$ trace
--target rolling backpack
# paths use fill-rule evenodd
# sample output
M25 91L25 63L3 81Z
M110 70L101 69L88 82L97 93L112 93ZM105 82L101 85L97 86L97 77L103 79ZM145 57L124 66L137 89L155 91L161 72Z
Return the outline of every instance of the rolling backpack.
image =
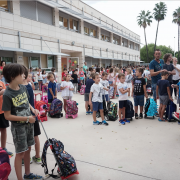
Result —
M112 103L114 102L110 101L108 103L108 112L109 120L112 121L116 121L118 119L117 110L118 108L117 103Z
M134 112L133 105L131 101L127 100L127 102L125 112L125 116L127 119L131 119L131 121L134 116Z
M85 94L85 90L86 86L84 85L82 85L80 90L80 94L83 95Z
M58 99L54 99L51 104L50 110L49 115L50 113L50 117L54 118L58 118L63 117L62 110L63 105L62 101L61 101Z
M150 98L146 100L146 103L144 109L145 107L145 118L150 117L152 117L154 120L154 117L157 113L157 107L158 109L157 103L153 100L155 99Z
M175 113L177 109L176 103L175 105L174 102L169 100L166 110L166 119L170 122L176 121L172 115L174 111Z
M0 180L7 180L9 175L11 171L11 165L10 167L9 157L6 151L1 148L0 149Z
M66 114L69 115L76 115L78 113L78 109L76 101L71 100L67 100L67 109Z
M34 82L35 90L38 90L39 87L38 82Z

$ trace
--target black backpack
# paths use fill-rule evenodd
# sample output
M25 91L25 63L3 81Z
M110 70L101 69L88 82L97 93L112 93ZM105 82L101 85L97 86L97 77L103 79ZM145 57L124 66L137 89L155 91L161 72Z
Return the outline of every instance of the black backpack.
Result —
M56 161L55 167L57 166L60 167L60 171L58 167L58 171L58 172L62 178L64 178L76 173L76 174L80 174L79 173L77 170L76 164L74 158L69 154L65 151L64 150L64 146L62 142L57 140L53 138L54 139L50 139L45 142L41 159L42 159L42 167L44 167L45 174L49 174L49 176L54 177L52 178L56 178L58 177L57 175L53 175L54 169L52 169L52 174L50 174L48 172L46 156L47 150L50 145L50 147L55 157Z
M131 101L127 100L127 102L125 112L125 117L132 120L132 119L134 116L134 112L133 105Z

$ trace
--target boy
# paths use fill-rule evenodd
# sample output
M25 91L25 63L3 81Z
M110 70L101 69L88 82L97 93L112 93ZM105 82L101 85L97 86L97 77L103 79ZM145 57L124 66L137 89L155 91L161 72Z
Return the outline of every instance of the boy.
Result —
M13 156L13 153L8 151L6 148L6 144L7 134L6 128L10 127L9 126L9 121L6 120L4 116L4 112L2 110L3 99L3 95L5 91L6 87L2 81L1 80L1 71L0 74L0 123L1 139L1 148L5 150L9 156Z
M86 115L92 115L93 114L92 110L93 112L93 108L91 103L90 108L91 111L88 110L89 100L89 96L91 87L94 83L94 80L93 79L95 74L93 73L92 72L89 78L86 82L86 86L85 90L84 99L85 103Z
M147 99L148 97L148 96L146 92L146 84L145 80L142 76L143 72L143 68L137 68L136 71L136 76L133 81L132 92L132 98L134 95L134 99L135 113L135 118L138 119L138 106L140 106L140 113L139 118L142 119L143 117L143 113L142 115L144 103L144 94Z
M71 75L72 79L72 81L74 88L74 92L75 94L75 91L77 95L78 87L78 74L77 76L78 71L79 70L75 69L74 74ZM76 91L75 90L76 87Z
M125 74L121 73L118 76L119 81L121 81L117 84L117 88L119 96L119 119L120 117L119 122L120 124L125 125L125 121L126 122L130 123L130 121L129 121L125 118L125 114L126 106L128 98L128 93L129 91L127 83L125 81ZM123 117L121 119L121 113Z
M57 98L57 94L56 83L54 81L54 77L53 73L50 72L50 74L49 72L47 78L49 82L48 87L48 104L51 105L52 101L56 98ZM50 110L50 106L49 107L49 112Z
M100 82L102 85L104 87L109 89L109 82L107 80L108 73L104 72L102 74L102 80L101 78ZM109 102L109 98L108 91L103 90L103 96L102 94L103 98L103 101L105 99L107 103Z
M157 99L160 99L159 114L159 116L158 120L161 121L165 121L165 119L163 119L164 112L169 100L173 101L171 97L170 88L170 84L168 80L167 81L169 74L167 71L165 71L161 73L161 78L162 76L161 80L158 80L156 89L156 93Z
M29 96L26 87L22 85L24 78L24 69L22 65L14 63L9 63L11 64L6 65L3 70L3 74L6 80L9 84L9 85L4 93L3 98L3 105L2 109L4 112L5 118L10 121L11 121L11 130L15 147L16 153L15 161L14 164L17 177L18 180L23 180L22 173L22 160L24 157L25 170L24 179L43 179L42 176L35 175L32 173L30 173L30 154L31 148L34 144L34 128L35 118L39 113L39 111L34 109L29 103L28 98ZM31 116L31 110L35 115L36 116Z
M103 89L107 91L110 90L106 88L101 85L100 81L99 74L95 74L93 77L93 79L95 82L91 87L89 98L89 101L90 107L93 103L93 125L98 125L102 124L107 125L109 124L104 120L103 105L102 96L102 91ZM96 113L99 109L100 110L100 114L102 119L102 123L100 123L100 122L96 120ZM93 93L93 98L92 96Z
M34 135L35 145L35 149L36 155L32 158L35 163L40 164L41 164L40 149L40 142L39 137L38 137L41 133L38 120L36 119L35 123L34 124ZM27 69L24 65L24 70L25 78L23 82L23 85L25 85L29 95L29 98L28 99L30 104L34 109L34 95L32 86L28 83L32 81L31 78L31 74L27 72L29 71ZM23 160L23 164L24 166L24 162Z

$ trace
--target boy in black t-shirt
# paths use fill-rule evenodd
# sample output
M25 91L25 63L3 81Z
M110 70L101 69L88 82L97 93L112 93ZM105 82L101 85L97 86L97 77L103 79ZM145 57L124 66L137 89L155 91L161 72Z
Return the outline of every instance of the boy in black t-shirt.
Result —
M134 78L133 82L132 93L132 97L134 97L135 114L135 118L138 119L138 106L140 106L140 113L139 118L142 119L143 117L142 110L143 112L144 100L144 94L147 99L148 97L148 96L146 92L146 84L145 80L142 76L143 72L143 68L137 68L136 73L136 78Z
M74 70L74 74L71 75L72 79L72 81L74 88L74 94L76 92L76 94L78 90L78 74L77 76L78 70L76 70L78 69ZM75 89L76 87L76 91L75 92Z

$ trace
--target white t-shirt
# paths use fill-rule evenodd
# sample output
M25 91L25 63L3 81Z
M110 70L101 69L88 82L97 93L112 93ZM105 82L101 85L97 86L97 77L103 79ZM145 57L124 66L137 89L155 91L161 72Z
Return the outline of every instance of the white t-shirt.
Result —
M71 81L67 82L67 81L62 81L62 83L61 83L61 87L66 87L66 88L62 90L61 95L62 95L62 97L65 97L65 96L73 96L73 91L70 91L69 88L74 88L74 87ZM67 87L66 86L67 86Z
M106 80L102 80L101 78L100 82L102 85L103 86L106 88L109 87L109 82ZM108 94L108 91L104 90L102 91L103 95L106 94Z
M179 74L180 76L180 73L175 69L176 74L172 76L172 79L175 80L179 80L180 79ZM176 64L176 68L180 69L180 65L178 64Z
M145 70L142 76L143 77L145 77L146 76L147 78L150 73L150 71L146 70Z
M128 87L126 82L122 83L119 82L117 86L117 88L119 96L119 101L127 100L128 98L128 92L127 92L124 94L121 93L120 90L122 87L125 91Z
M69 71L69 74L72 75L72 71Z
M42 77L42 72L39 73L38 71L37 74L38 76L39 74L38 79L39 80L43 80Z
M101 83L97 84L94 83L91 87L90 93L91 91L93 94L92 102L103 102L102 99L103 87Z
M48 83L47 82L47 75L45 74L42 75L43 83L44 84Z

